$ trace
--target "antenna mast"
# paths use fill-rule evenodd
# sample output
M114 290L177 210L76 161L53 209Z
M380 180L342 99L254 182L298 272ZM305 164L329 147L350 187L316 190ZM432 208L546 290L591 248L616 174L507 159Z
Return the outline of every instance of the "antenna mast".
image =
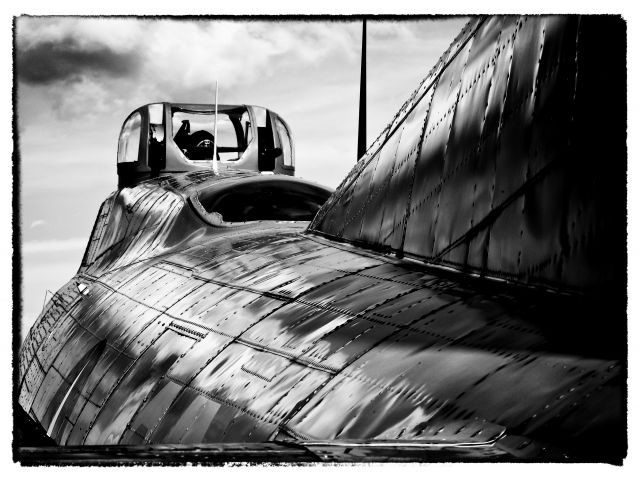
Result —
M214 139L213 148L212 167L213 171L217 174L218 173L217 156L217 129L218 107L218 80L216 80L215 100L214 121Z
M360 87L359 112L358 138L357 161L365 154L367 146L366 135L366 19L363 19L362 32L361 64Z

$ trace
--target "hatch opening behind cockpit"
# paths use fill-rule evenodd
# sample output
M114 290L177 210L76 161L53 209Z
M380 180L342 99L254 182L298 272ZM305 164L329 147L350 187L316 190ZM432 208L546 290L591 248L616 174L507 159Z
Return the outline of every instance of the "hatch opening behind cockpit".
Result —
M197 199L207 213L218 213L225 222L239 222L268 220L291 221L310 221L332 193L331 189L302 180L287 177L269 176L257 176L242 179L228 185L217 185L199 192Z

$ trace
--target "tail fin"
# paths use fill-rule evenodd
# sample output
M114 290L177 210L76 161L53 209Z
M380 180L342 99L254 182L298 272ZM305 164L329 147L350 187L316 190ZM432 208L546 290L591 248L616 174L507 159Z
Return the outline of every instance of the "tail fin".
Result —
M473 18L401 110L316 216L309 230L367 248L436 263L472 273L565 290L601 289L603 285L619 284L626 279L626 157L625 134L626 113L625 24L621 17L587 16L505 17Z

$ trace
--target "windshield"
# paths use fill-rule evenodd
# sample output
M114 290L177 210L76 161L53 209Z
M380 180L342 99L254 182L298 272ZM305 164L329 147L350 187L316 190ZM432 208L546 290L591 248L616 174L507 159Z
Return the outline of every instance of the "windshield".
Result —
M200 112L176 108L172 108L173 140L187 158L193 161L209 161L213 160L214 140L216 126L214 111ZM217 160L224 161L238 161L252 139L250 116L246 108L240 107L231 110L219 111L217 117Z

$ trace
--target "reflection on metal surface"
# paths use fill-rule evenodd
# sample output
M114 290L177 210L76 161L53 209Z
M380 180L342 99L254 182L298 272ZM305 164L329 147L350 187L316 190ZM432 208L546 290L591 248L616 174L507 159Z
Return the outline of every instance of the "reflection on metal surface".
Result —
M597 125L610 135L606 147L595 141L582 145L593 118L614 108L592 98L587 121L584 95L593 87L593 33L599 32L605 45L625 36L619 18L572 17L474 18L312 222L270 220L222 224L206 221L206 196L254 180L255 173L202 171L161 176L115 192L103 203L78 274L54 296L24 342L19 356L19 405L62 447L60 461L70 457L105 460L104 454L120 454L128 460L176 460L177 455L205 462L237 457L300 460L571 460L620 462L625 453L624 401L625 368L624 228L624 139L618 118ZM604 85L625 85L613 53ZM25 451L25 459L46 461L51 451ZM596 167L605 147L609 153L606 169Z
M350 173L313 222L309 230L358 245L451 266L464 271L559 288L595 288L617 280L625 274L624 256L616 252L620 238L624 237L625 185L625 106L624 25L621 19L571 16L507 17L473 19L384 132Z

